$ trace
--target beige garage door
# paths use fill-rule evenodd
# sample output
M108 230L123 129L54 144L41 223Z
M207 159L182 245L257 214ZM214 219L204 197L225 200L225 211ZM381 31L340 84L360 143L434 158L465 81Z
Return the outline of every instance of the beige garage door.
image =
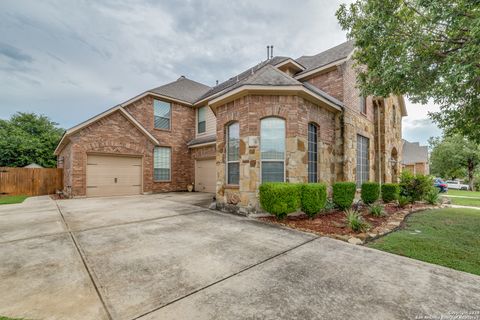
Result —
M195 190L203 192L210 192L214 193L216 190L216 164L215 159L211 159L207 160L196 160L195 173Z
M88 155L87 162L87 197L126 195L141 194L142 165L142 159L137 157L116 156L94 155Z

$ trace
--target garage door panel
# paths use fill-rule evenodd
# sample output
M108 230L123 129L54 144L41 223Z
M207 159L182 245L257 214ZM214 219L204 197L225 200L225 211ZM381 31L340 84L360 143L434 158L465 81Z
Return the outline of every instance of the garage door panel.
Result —
M207 160L196 160L195 167L195 190L203 192L216 192L216 163L215 159L209 159Z
M142 159L138 158L123 156L89 155L87 161L87 196L91 197L100 196L128 195L141 194L142 169L141 165Z

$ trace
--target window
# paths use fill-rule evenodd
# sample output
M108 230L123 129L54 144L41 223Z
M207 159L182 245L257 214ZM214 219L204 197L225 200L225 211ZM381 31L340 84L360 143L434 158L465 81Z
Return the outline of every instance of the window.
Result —
M284 172L285 150L285 122L283 119L271 117L261 120L261 133L260 131L261 146L260 150L261 154L261 172L262 182L284 182L285 178Z
M169 130L170 128L171 112L171 105L170 103L158 100L154 100L154 127L160 129L164 129Z
M362 96L360 96L360 112L364 114L368 113L367 112L367 104L366 97Z
M318 140L317 142L318 136L318 128L316 124L310 123L308 126L308 183L314 183L318 181Z
M171 181L171 147L155 147L154 152L154 181Z
M238 185L239 183L239 124L238 122L230 124L227 128L227 184Z
M202 107L198 109L197 129L197 132L200 133L204 133L206 130L206 107Z
M392 116L393 126L396 126L396 122L397 116L396 111L396 107L394 104L392 107Z
M357 135L357 162L356 177L357 187L361 187L362 183L369 181L369 139L361 135Z

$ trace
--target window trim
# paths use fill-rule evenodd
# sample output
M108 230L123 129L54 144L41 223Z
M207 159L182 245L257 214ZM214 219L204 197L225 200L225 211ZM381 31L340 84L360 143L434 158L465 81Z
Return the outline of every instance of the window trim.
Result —
M260 179L260 184L263 183L263 162L283 162L283 181L280 182L287 182L286 179L286 148L287 142L286 144L287 132L287 123L286 119L278 116L272 115L271 116L267 116L260 119L260 123L259 127L260 129L259 136L259 140L260 162L260 174L259 181ZM268 159L266 160L262 159L261 144L262 146L261 128L261 124L263 120L270 119L270 118L274 118L278 119L283 120L284 124L284 140L285 144L284 149L284 156L283 160L272 160Z
M309 122L307 126L307 183L318 183L319 181L319 172L318 168L319 160L319 126L317 123L313 122ZM315 171L316 181L310 181L310 163L309 159L310 149L310 126L311 126L315 127L316 131L315 133L316 139L315 143L316 147L315 154L316 152L315 167Z
M197 135L201 135L206 133L207 131L207 106L203 106L198 108L197 109L196 129ZM205 122L204 132L199 132L200 124L199 117L200 111L201 109L205 109L204 114L205 119L201 122Z
M173 148L170 146L161 145L159 146L155 146L153 150L152 173L153 177L152 178L153 182L158 183L171 183L172 181L172 166L173 152ZM155 149L157 148L166 148L170 149L170 169L169 180L159 180L155 179Z
M173 105L171 102L159 99L154 98L153 101L152 107L153 109L153 128L154 130L167 131L169 132L172 131L172 122L173 124L172 118L173 112L172 114ZM169 128L167 129L163 128L159 128L155 126L155 100L158 101L162 102L167 103L170 105L169 116Z
M226 128L225 141L225 182L227 186L231 186L236 187L240 185L240 156L241 158L240 151L240 125L238 121L232 121L227 124L225 128ZM235 160L231 161L227 158L229 158L229 128L233 125L234 125L236 124L238 125L238 129L239 135L238 134L239 146L239 155L238 160ZM233 183L229 183L229 175L228 168L230 163L238 163L239 169L239 179L238 184Z

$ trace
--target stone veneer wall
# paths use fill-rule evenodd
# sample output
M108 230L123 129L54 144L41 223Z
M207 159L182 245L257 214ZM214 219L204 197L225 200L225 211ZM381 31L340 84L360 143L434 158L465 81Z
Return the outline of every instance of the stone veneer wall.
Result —
M335 126L340 124L338 115L324 108L313 104L298 96L248 95L228 103L217 108L217 204L219 208L245 213L259 211L258 200L258 188L260 184L260 120L266 117L274 116L286 119L286 157L285 161L286 181L291 182L307 182L307 162L308 156L307 131L309 122L316 122L319 126L319 166L320 180L329 183L334 182L338 170L336 166L337 133L341 131ZM225 130L227 125L237 120L240 124L240 182L238 186L231 186L226 184L225 169Z

